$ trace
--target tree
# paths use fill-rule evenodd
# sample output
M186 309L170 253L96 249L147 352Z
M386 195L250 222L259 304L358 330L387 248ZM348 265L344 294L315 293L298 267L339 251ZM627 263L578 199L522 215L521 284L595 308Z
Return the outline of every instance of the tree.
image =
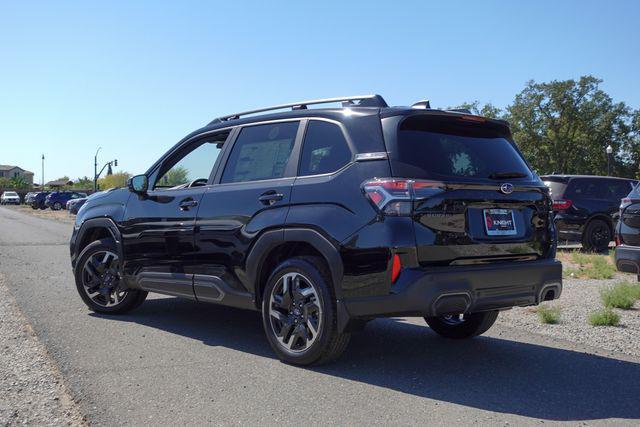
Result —
M502 119L504 114L503 114L502 110L494 106L490 103L480 106L479 100L478 102L477 100L471 103L464 103L458 106L447 108L450 109L465 109L469 110L472 114L492 118L498 119Z
M6 177L0 177L0 188L4 189L7 188L13 188L12 186L11 179Z
M82 178L77 178L76 182L75 180L74 182L73 187L77 189L89 189L93 187L93 180L86 176Z
M188 169L182 166L176 166L171 169L161 178L160 183L163 186L175 186L190 182L188 177L189 173Z
M111 188L126 187L127 181L131 176L128 172L120 172L109 175L106 175L105 177L98 179L98 186L100 190L106 190Z
M607 175L607 160L605 149L609 144L613 147L612 162L612 175L627 176L635 176L638 170L639 153L637 136L633 138L631 110L623 103L614 103L609 95L598 87L602 81L592 76L584 76L577 80L552 81L547 83L528 82L524 90L516 95L514 103L507 108L506 118L511 124L514 138L530 163L541 173L562 173Z
M23 176L17 175L19 176L15 176L10 179L10 185L15 189L26 189L31 187L31 185L27 182Z

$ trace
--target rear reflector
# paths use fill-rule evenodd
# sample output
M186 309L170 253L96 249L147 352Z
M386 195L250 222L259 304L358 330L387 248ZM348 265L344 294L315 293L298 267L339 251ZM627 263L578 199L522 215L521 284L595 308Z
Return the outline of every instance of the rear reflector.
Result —
M553 210L564 210L569 209L572 205L572 201L570 200L563 199L559 199L557 200L553 200Z
M395 254L393 255L392 272L392 277L391 279L392 283L395 283L400 274L401 270L401 263L399 255Z

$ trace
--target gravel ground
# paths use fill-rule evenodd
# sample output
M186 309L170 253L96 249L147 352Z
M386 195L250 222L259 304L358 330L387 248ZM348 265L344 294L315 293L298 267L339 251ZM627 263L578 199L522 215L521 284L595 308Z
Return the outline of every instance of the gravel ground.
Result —
M20 311L4 283L4 279L0 275L0 426L27 425L59 425L82 426L87 424L68 394L59 371L45 348L38 340L30 325Z
M632 310L614 310L621 316L620 325L616 327L605 326L595 327L588 324L588 317L589 313L603 308L600 298L600 291L622 280L634 281L635 277L628 275L617 275L615 279L607 280L577 279L563 279L563 292L559 300L544 303L544 305L557 306L561 309L561 316L560 323L555 325L543 324L539 319L533 307L517 308L500 313L497 323L503 325L527 330L552 337L574 342L612 352L617 352L640 357L640 302L637 302Z

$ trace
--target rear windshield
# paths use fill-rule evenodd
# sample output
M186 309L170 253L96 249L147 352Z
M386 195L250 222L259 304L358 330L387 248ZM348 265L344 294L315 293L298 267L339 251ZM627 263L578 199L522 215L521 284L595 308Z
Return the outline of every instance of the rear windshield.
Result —
M16 192L6 191L8 192L3 193L7 196L17 196L17 193Z
M419 117L409 117L401 123L398 133L397 152L392 154L392 164L394 175L404 177L446 180L448 179L465 181L481 179L532 179L531 173L526 163L512 144L498 129L475 123L463 123L459 120L436 121Z

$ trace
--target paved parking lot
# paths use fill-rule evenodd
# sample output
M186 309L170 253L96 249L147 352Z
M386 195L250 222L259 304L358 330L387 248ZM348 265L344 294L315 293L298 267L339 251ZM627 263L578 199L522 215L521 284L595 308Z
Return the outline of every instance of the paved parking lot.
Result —
M62 373L70 393L91 425L131 425L268 424L447 424L537 424L569 421L591 424L611 423L637 425L640 418L640 360L631 356L602 352L582 345L500 325L481 338L462 342L448 341L433 335L420 319L391 319L372 322L363 333L355 335L344 357L332 365L311 369L296 368L277 362L269 348L257 313L163 297L152 297L137 311L125 316L109 317L90 313L77 297L70 269L67 243L71 226L0 207L0 273L19 306Z

